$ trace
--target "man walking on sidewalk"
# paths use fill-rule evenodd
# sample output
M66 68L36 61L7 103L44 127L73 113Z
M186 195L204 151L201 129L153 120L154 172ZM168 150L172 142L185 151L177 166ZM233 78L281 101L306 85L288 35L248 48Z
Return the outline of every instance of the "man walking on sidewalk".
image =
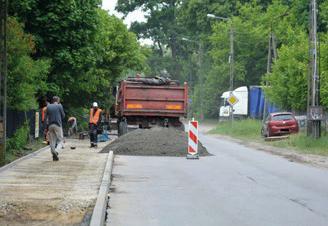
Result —
M63 134L62 123L65 116L64 109L63 111L63 106L58 102L60 102L60 98L54 95L53 99L53 103L48 105L47 108L46 114L48 122L48 129L51 152L53 156L53 161L57 161L59 160L58 156L58 152L56 150L56 145L57 143L57 148L59 148L63 147L63 139L64 141Z
M90 110L89 128L90 130L90 147L97 147L98 140L97 138L98 134L98 130L101 120L101 115L102 111L99 107L98 109L98 104L95 102L94 102L91 109Z

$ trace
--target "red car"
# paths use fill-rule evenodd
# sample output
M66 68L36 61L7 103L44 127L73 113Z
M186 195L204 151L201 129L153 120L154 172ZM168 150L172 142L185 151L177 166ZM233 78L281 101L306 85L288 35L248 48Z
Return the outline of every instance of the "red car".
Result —
M262 126L262 128L261 132L262 136L267 137L281 135L289 134L294 133L298 133L299 129L298 123L293 114L294 113L286 112L281 112L277 113L270 113L266 120Z

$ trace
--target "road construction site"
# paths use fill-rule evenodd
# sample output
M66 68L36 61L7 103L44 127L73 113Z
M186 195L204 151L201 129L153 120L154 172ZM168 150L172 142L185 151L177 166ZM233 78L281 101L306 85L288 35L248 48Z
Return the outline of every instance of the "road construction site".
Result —
M93 215L102 217L106 210L106 206L100 206L99 212L95 212L98 207L98 199L106 200L110 181L106 181L104 173L111 174L111 168L107 169L109 162L109 152L114 151L116 155L186 156L187 144L187 136L183 129L156 127L151 129L139 129L132 131L117 139L114 134L109 142L100 142L98 148L90 148L89 140L67 139L63 149L58 149L59 155L59 162L52 161L50 150L48 146L36 152L22 158L0 169L0 225L89 225ZM204 147L200 145L200 156L210 155ZM108 186L105 190L105 196L101 196L101 186Z
M53 162L49 148L31 157L21 161L8 168L0 171L0 225L79 225L85 221L89 221L94 207L108 154L104 153L98 153L107 143L100 143L98 149L90 149L88 140L75 140L71 139L66 141L65 148L59 151L59 162ZM71 145L77 149L70 149Z
M180 129L168 128L137 129L117 138L113 136L110 142L99 143L99 148L89 148L89 142L85 140L69 139L59 154L59 162L52 161L50 152L47 148L30 157L26 158L0 170L0 225L89 225L93 217L105 217L95 225L119 226L188 225L289 225L325 225L328 220L328 182L322 179L328 176L327 168L307 165L261 151L234 141L206 133L211 128L200 125L199 137L201 142L199 160L186 160L187 148L186 133ZM114 152L114 161L112 171L108 169L109 150ZM98 205L99 198L102 204ZM107 186L103 191L103 186Z
M146 156L136 156L116 155L114 163L113 174L109 204L109 220L107 225L112 226L126 225L124 226L155 225L167 226L172 225L186 226L201 225L211 226L224 225L270 225L274 226L327 225L328 219L328 182L322 178L327 178L328 174L327 168L315 167L303 164L246 146L224 138L202 133L200 139L211 155L195 160L189 160L180 157ZM207 130L201 127L202 132Z

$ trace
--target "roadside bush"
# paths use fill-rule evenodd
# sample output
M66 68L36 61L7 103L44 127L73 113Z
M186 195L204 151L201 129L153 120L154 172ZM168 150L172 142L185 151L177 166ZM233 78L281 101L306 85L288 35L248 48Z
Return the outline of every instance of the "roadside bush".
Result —
M29 128L28 122L25 122L20 128L16 130L15 134L10 138L7 141L7 151L18 150L20 150L24 148L28 142Z

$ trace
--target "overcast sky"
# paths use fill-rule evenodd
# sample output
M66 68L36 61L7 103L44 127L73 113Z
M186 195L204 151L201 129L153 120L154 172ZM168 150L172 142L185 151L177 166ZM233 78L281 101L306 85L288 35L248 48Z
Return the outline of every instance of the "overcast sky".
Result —
M128 14L129 15L125 18L124 23L130 26L131 23L135 21L145 21L144 13L140 10L137 10L133 12ZM121 18L123 15L115 11L116 3L117 5L117 0L103 0L103 4L102 5L103 9L109 10L110 14L113 14Z
M133 12L128 14L126 18L124 19L124 23L129 27L132 22L136 21L143 22L141 21L145 22L146 20L144 16L144 14L141 10L137 10ZM115 9L117 2L117 0L103 0L102 7L103 9L108 10L110 14L113 14L120 18L124 17L123 16L123 14L117 12ZM142 42L140 43L151 45L152 43L152 41L147 39L148 40L143 40L145 39L139 41Z

